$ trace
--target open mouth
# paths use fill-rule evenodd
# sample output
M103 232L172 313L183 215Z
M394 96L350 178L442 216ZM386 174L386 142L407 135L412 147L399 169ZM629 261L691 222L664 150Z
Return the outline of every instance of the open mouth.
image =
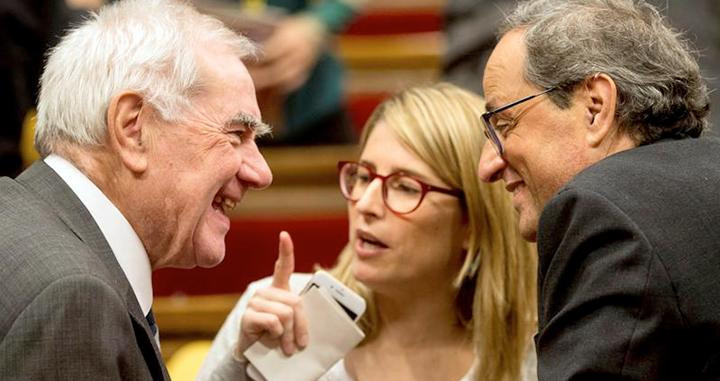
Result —
M520 181L516 181L511 183L506 184L506 190L510 193L514 193L516 189L520 186L522 182Z
M219 211L226 215L232 211L236 206L237 202L228 198L224 197L220 195L216 195L213 201L212 206L214 209Z
M388 248L388 245L381 241L371 234L361 230L357 230L356 235L359 242L361 248L368 249L384 249Z

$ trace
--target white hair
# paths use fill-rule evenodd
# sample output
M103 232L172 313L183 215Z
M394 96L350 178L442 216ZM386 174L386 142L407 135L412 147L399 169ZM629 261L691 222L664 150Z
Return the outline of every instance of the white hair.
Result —
M101 145L106 133L106 117L109 101L123 90L139 92L163 120L177 122L183 109L189 106L190 98L199 90L202 80L196 60L197 49L209 43L227 46L241 59L256 55L256 48L250 41L227 28L219 20L199 13L189 4L173 0L123 0L103 8L71 31L50 52L41 78L35 138L36 149L44 156L57 151L59 143L73 143L79 145Z

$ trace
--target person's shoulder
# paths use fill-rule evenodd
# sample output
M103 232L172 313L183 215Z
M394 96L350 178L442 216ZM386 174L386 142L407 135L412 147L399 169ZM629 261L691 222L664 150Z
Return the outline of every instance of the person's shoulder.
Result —
M87 281L88 285L84 286L88 291L97 290L89 285L103 284L112 289L113 282L106 267L95 253L71 231L49 221L45 224L39 222L33 223L23 221L14 226L4 226L0 234L0 287L3 291L0 295L0 302L4 307L0 326L9 319L11 320L45 291L70 280L77 285ZM63 291L59 287L56 292Z
M622 199L634 196L653 196L659 187L671 190L673 184L681 184L686 191L694 184L698 182L699 173L703 178L720 181L720 167L716 166L720 159L720 139L713 137L675 139L668 139L616 153L582 170L561 189L558 193L570 190L594 192L610 199L618 198Z
M55 240L58 234L63 236L74 235L67 229L62 229L65 225L58 215L56 210L57 206L51 205L39 198L37 194L14 179L3 177L0 181L0 252L10 249L15 250L21 249L26 246L41 245L45 242Z
M714 138L666 140L617 153L583 170L564 186L545 204L539 220L538 232L547 237L554 237L572 225L581 226L585 232L602 231L597 228L604 223L608 226L624 226L638 236L642 236L654 247L671 247L666 243L675 239L686 242L691 235L697 240L705 236L717 236L718 228L717 214L720 210L717 189L720 184L720 142ZM683 229L677 229L679 221Z
M615 170L619 168L626 169L641 168L645 170L650 167L666 168L701 163L711 157L715 163L720 156L720 138L713 136L705 136L698 138L672 139L664 139L653 143L640 146L613 154L591 166L585 172L589 173Z
M0 336L19 320L28 320L31 315L37 317L45 311L50 315L54 314L53 310L60 308L70 314L74 310L83 311L90 305L101 305L103 310L108 312L126 308L123 297L119 293L112 280L104 275L104 271L98 268L94 269L90 266L57 265L49 265L45 267L15 268L15 273L11 275L6 274L0 285L4 291L0 297L0 303L3 307L0 316ZM78 314L87 317L91 315L81 312Z
M0 177L0 218L0 224L5 225L12 225L19 219L27 218L31 214L39 212L37 206L42 203L36 201L35 196L21 184L14 179L7 177Z
M55 279L70 275L89 274L101 277L106 272L100 270L105 268L97 254L69 228L63 224L56 221L36 222L25 220L18 220L16 225L2 227L0 234L0 283L36 283L49 282Z

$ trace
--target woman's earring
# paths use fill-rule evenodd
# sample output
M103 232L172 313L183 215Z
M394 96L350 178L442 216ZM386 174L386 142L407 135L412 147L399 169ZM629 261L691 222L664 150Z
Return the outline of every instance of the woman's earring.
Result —
M473 279L476 275L480 265L480 262L481 254L478 250L475 255L470 266L466 275L466 278L471 279Z

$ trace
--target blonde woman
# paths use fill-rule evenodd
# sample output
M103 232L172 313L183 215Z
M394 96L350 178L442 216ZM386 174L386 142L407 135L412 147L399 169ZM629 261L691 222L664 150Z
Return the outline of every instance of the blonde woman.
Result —
M348 202L349 242L332 271L336 277L365 297L369 308L360 322L367 338L329 371L321 380L536 380L531 338L536 329L535 292L536 257L532 248L519 237L510 200L501 185L480 183L475 172L484 140L480 118L485 105L479 97L448 83L408 89L381 104L366 123L361 140L361 153L358 161L339 163L340 188ZM241 352L266 331L279 338L288 355L307 343L306 323L296 292L309 280L309 274L292 274L292 250L288 235L281 234L280 255L273 277L252 284L221 328L199 377L223 379L243 378Z

